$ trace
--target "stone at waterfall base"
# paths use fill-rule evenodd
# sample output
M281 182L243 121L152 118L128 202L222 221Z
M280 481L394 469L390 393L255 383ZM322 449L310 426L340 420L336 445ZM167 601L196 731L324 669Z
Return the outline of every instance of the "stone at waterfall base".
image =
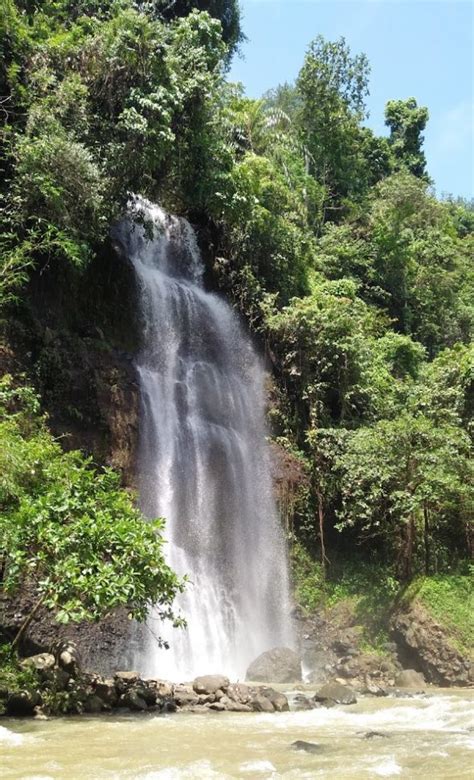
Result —
M301 659L292 649L284 647L280 647L269 650L263 653L254 660L247 670L246 677L247 681L278 684L288 684L302 682L302 670Z
M161 679L143 679L137 671L119 670L111 677L103 677L97 674L84 672L80 669L73 645L59 647L56 653L43 653L24 659L20 666L33 671L30 690L0 690L0 711L12 716L45 717L49 715L86 714L96 715L117 710L138 713L153 711L157 713L187 712L270 713L288 712L290 706L285 694L267 685L249 685L241 683L231 683L227 677L218 674L198 677L190 684L175 684Z
M424 688L426 683L423 675L420 673L412 669L405 669L395 676L395 686L398 688L406 688L419 690Z
M230 681L227 677L220 675L207 675L195 678L193 682L193 690L198 694L208 694L206 695L214 694L219 690L226 691L230 685Z
M295 750L302 751L313 754L320 753L323 749L321 745L314 743L302 740L297 740L290 745Z
M316 702L320 702L324 706L332 706L336 704L345 705L355 704L357 701L356 697L352 689L348 685L344 685L338 682L332 682L326 684L316 692L314 699Z

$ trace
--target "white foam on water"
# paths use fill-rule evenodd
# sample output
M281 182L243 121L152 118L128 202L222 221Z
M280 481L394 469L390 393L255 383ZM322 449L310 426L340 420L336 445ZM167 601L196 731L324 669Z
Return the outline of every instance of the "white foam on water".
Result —
M396 776L401 774L402 768L397 762L393 756L390 756L380 761L372 767L371 772L377 776L382 777L391 777Z
M276 769L270 761L262 760L255 761L251 761L241 764L239 768L241 772L254 774L271 772L272 773L276 772Z
M371 712L358 711L358 705L340 706L328 709L324 708L299 712L282 713L278 716L263 714L257 716L260 722L270 725L275 730L285 730L289 727L333 729L355 731L372 730L423 731L457 732L466 729L466 705L456 697L435 696L415 697L407 702L400 700L400 705L390 706L382 706Z
M145 773L136 776L136 780L229 780L229 776L213 769L211 762L205 760L201 760L181 767L171 767Z
M54 777L49 775L24 775L21 780L54 780Z
M2 726L0 726L0 744L11 746L19 746L25 743L25 737Z

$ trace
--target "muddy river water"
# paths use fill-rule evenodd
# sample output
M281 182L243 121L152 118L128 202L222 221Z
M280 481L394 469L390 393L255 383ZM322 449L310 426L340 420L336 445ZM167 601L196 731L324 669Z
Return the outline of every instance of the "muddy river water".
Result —
M474 778L474 691L432 691L428 694L401 698L364 698L353 706L274 714L207 713L203 714L92 716L41 721L8 719L0 721L0 777L9 780L224 780L230 778L246 778L259 780L328 778L358 780L369 778L421 778L435 780ZM291 744L298 740L314 743L313 752L295 749ZM366 736L375 731L381 735Z

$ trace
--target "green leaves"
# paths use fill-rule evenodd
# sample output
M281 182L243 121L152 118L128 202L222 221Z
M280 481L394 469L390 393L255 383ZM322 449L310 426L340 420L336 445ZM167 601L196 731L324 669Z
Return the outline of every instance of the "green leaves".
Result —
M111 470L98 470L77 452L64 453L45 428L40 418L33 417L28 430L25 420L36 414L35 399L26 388L14 389L5 381L0 388L2 450L0 460L0 536L2 540L3 584L6 590L13 589L24 579L30 581L45 605L56 611L59 622L97 619L113 608L125 605L136 619L144 620L151 606L156 605L175 619L170 609L177 592L184 587L163 560L163 520L147 521L135 506L132 497L120 487L119 476Z
M387 544L394 544L402 557L411 559L418 534L425 532L429 544L432 536L437 534L443 526L462 519L464 505L473 505L474 495L472 491L473 478L469 436L459 428L448 424L435 424L426 415L405 413L390 421L382 420L371 427L356 431L348 437L345 451L339 461L341 480L340 486L342 499L339 528L356 527L364 534L379 536ZM405 529L411 525L410 538L406 538Z
M404 167L414 175L418 177L426 177L426 159L422 147L424 139L422 133L426 126L429 116L427 107L418 107L415 97L404 100L392 100L387 103L385 111L385 122L390 129L390 137L389 142L399 167Z

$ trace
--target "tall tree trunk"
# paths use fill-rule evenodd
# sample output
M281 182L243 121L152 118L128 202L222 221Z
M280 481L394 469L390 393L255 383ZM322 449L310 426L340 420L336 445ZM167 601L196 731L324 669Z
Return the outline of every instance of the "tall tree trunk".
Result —
M325 519L324 512L323 498L320 490L318 488L317 492L318 506L319 530L321 549L321 561L324 579L326 576L326 564L330 562L326 554L325 542L324 527L324 523Z
M407 526L407 538L405 556L405 576L406 580L411 580L413 575L413 556L414 552L416 528L414 511L412 512Z
M424 517L424 537L425 559L425 574L428 575L430 574L430 560L431 556L430 543L430 531L429 510L425 502L423 509Z
M22 638L32 621L35 615L47 596L47 593L44 593L38 600L34 605L32 609L26 618L21 625L12 643L12 648L17 649Z

